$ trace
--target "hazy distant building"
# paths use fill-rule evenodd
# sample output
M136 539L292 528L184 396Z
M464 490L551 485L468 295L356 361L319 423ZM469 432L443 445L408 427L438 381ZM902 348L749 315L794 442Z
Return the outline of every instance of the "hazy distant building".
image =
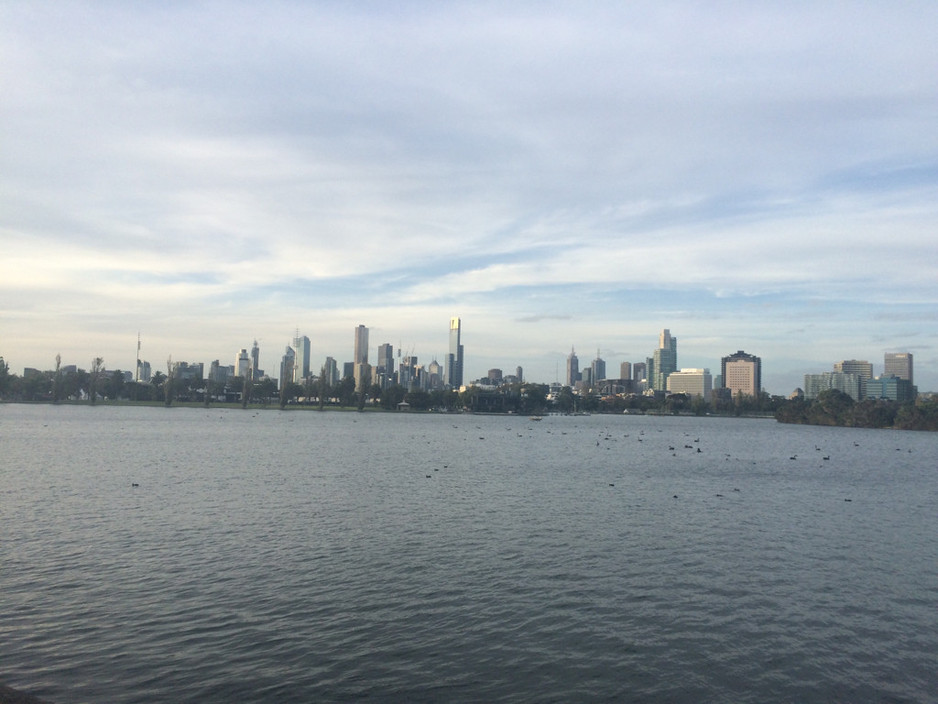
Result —
M326 383L331 386L335 386L340 381L338 367L336 360L330 356L324 361L323 372L325 376Z
M220 361L216 359L212 361L210 365L209 380L211 382L224 384L228 378L228 366L220 366Z
M856 374L840 372L826 372L819 374L805 374L804 398L809 400L816 399L821 392L833 389L845 393L856 401L861 400L861 378Z
M606 363L600 356L600 351L597 349L597 357L591 364L591 376L590 383L595 384L607 377L606 370Z
M634 388L638 390L642 388L642 383L647 377L647 364L644 362L637 362L632 365L632 379Z
M457 317L453 317L450 321L449 336L449 351L446 358L446 383L450 388L459 389L463 384L464 362L464 348L461 342L461 319Z
M293 382L295 376L296 356L295 351L291 346L286 346L284 354L281 361L279 382L282 389L287 382Z
M761 358L740 350L733 354L722 358L721 365L722 388L728 389L732 396L742 395L757 396L761 393Z
M137 363L137 378L140 382L149 383L151 380L151 366L148 361L138 360Z
M866 398L876 400L882 399L900 402L914 401L916 394L916 389L909 380L892 375L883 376L866 381Z
M344 362L343 365L342 375L342 379L349 378L354 378L355 368L355 362Z
M500 383L503 378L503 373L502 369L497 368L493 368L488 370L487 375L487 379L491 382L496 383Z
M627 380L631 380L632 376L632 366L630 362L626 361L620 364L620 379Z
M386 389L393 383L395 370L394 365L393 348L390 343L383 343L378 346L376 365L376 382L382 389Z
M910 353L885 353L884 358L884 377L893 376L907 380L910 384L914 384L913 369L913 355Z
M398 366L398 372L399 384L405 389L410 390L418 388L418 360L417 356L407 355L400 359Z
M648 386L655 391L667 391L667 377L677 369L677 338L671 336L669 329L663 329L659 336L659 348L655 350L652 357L646 359Z
M426 367L427 381L427 385L430 390L437 390L443 388L443 369L441 364L435 359Z
M574 387L581 378L579 367L578 358L575 352L575 348L571 348L571 354L567 357L566 368L566 373L565 382L567 386Z
M368 328L360 323L355 330L353 364L367 364L368 360Z
M712 389L712 377L709 369L688 368L670 373L667 380L667 391L674 394L681 393L691 396L698 396L706 399L710 397Z

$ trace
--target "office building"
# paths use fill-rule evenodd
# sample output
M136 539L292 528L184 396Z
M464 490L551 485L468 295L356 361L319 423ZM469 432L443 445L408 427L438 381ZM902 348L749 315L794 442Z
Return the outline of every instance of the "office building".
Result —
M246 348L242 348L236 357L235 366L236 372L236 376L243 378L251 374L251 361Z
M728 389L733 397L740 395L757 396L761 393L761 358L740 350L733 354L722 358L721 365L722 388Z
M632 376L632 366L630 362L626 361L620 364L620 373L619 378L623 380L631 380Z
M578 358L575 352L575 348L571 348L571 352L567 359L566 366L566 372L565 383L567 386L574 387L581 378L579 367Z
M376 376L376 382L382 389L386 389L393 384L395 370L394 365L393 348L391 344L387 343L383 343L378 346L376 366L375 372Z
M295 360L294 365L293 381L296 383L302 383L304 379L310 376L310 339L306 336L300 336L298 330L294 339Z
M453 389L459 389L463 384L464 358L464 350L461 340L461 319L457 317L453 317L450 321L449 340L449 352L446 359L446 384Z
M650 388L656 391L667 391L667 377L677 369L677 338L671 336L669 329L663 329L659 336L659 348L653 353L653 357L646 359L648 381Z
M884 377L893 376L903 379L914 385L913 370L913 355L910 353L885 353L884 358Z
M293 382L295 376L296 356L295 351L291 346L286 346L284 354L281 361L279 382L282 389L287 382Z
M873 377L872 363L864 360L844 360L834 364L833 371L840 373L855 374L860 380L860 389L859 398L862 399L866 397L866 382Z
M590 380L591 384L595 384L600 381L607 378L606 371L606 363L600 356L600 351L597 349L597 357L591 364L591 378Z
M843 392L856 401L861 400L861 377L855 374L840 372L826 372L819 374L805 374L804 398L809 400L816 399L822 391L833 389Z
M368 364L368 328L363 325L359 325L355 330L353 364Z
M712 377L709 369L691 368L673 372L667 378L667 392L674 394L679 393L709 399L712 389Z
M916 396L916 389L909 380L896 376L883 376L866 381L866 398L873 400L889 400L899 402L913 401Z
M337 362L333 357L330 356L326 358L323 366L322 373L325 377L326 384L330 386L334 386L338 384L340 380Z

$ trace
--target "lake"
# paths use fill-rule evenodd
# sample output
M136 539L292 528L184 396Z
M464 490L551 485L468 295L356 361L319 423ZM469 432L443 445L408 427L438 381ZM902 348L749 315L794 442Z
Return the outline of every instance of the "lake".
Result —
M523 417L185 408L44 406L0 405L0 518L2 525L0 680L54 702L593 702L924 702L938 691L938 434L780 425L771 420L633 416L548 416L538 423Z

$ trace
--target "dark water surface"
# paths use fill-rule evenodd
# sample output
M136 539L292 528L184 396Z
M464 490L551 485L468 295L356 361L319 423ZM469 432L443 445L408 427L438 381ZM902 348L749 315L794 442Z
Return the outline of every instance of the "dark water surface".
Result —
M528 418L222 410L0 405L0 605L0 680L55 702L294 702L371 701L934 702L938 688L938 434L787 426L764 420L608 416Z

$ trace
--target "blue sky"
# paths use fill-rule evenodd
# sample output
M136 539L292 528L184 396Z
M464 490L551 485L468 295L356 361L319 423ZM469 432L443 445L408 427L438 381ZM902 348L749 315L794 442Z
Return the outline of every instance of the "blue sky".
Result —
M801 3L334 3L0 3L0 353L18 374L26 366L51 368L55 355L84 367L101 355L109 368L132 368L139 330L145 359L160 368L167 359L232 363L238 350L260 340L262 366L274 370L296 327L312 339L312 360L351 358L354 326L369 325L371 346L387 341L427 362L446 353L449 317L462 317L469 377L522 365L529 380L553 381L574 345L583 364L600 351L610 368L650 356L664 327L679 339L679 366L719 368L719 358L740 349L761 356L766 390L787 395L810 372L828 371L839 359L868 359L880 373L885 351L913 351L918 388L938 391L938 45L938 5L929 2Z

